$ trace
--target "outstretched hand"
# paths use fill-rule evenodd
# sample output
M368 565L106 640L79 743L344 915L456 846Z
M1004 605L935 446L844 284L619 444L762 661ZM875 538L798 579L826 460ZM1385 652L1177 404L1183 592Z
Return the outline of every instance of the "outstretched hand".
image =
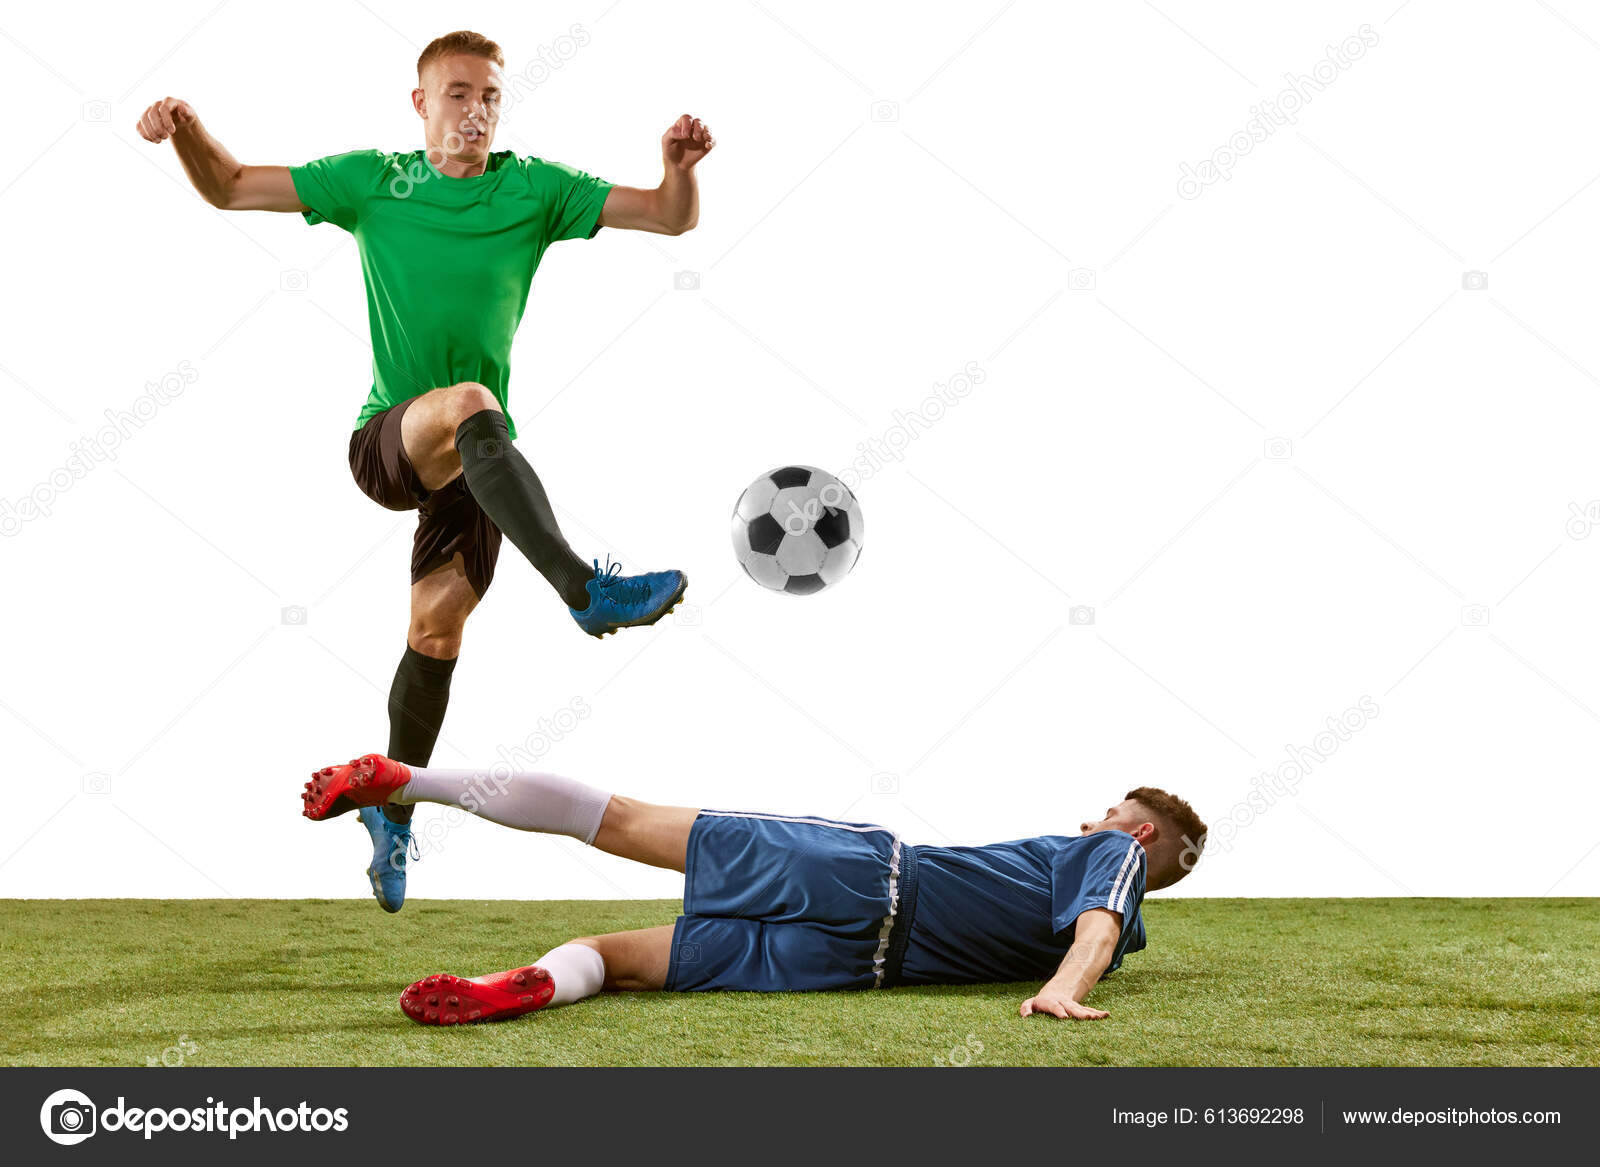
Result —
M166 97L154 103L144 111L136 127L139 133L147 142L159 143L169 138L178 130L197 120L197 115L190 104L181 99Z
M714 148L715 140L709 128L699 119L685 113L663 134L662 143L663 156L667 165L685 171L690 170Z
M1101 1020L1110 1016L1108 1012L1085 1006L1062 994L1044 991L1025 1001L1019 1009L1019 1015L1024 1018L1037 1014L1045 1014L1063 1019L1084 1020Z

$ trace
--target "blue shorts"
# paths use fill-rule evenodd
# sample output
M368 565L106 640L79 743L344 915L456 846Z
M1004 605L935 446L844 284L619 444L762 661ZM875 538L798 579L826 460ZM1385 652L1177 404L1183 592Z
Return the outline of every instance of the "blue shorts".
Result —
M691 828L686 853L684 914L677 919L665 989L677 991L721 990L788 991L869 988L883 984L898 902L903 850L899 838L888 828L799 816L702 811Z

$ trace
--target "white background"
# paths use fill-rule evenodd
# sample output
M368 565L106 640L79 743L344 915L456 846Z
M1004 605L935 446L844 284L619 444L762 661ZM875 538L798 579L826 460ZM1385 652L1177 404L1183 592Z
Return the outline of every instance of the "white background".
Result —
M579 552L689 572L691 618L591 642L508 544L491 595L470 622L437 764L491 763L575 701L588 713L555 742L534 741L539 766L661 802L780 809L892 823L914 840L974 842L1075 829L1137 783L1170 786L1232 834L1173 895L1596 894L1596 780L1600 547L1583 512L1600 494L1600 333L1595 330L1600 16L1568 0L1545 4L777 4L232 3L9 7L0 25L0 64L13 97L0 193L8 277L0 290L0 512L48 481L81 441L186 361L196 380L0 545L7 615L0 695L7 811L0 819L0 895L367 897L365 835L351 818L313 825L298 817L300 784L311 768L386 744L385 697L405 628L411 517L379 510L349 480L345 444L370 380L362 283L351 238L292 216L213 212L188 189L171 148L139 141L132 124L152 99L180 95L242 161L291 163L356 147L420 145L408 95L419 46L455 24L497 37L525 85L496 143L646 186L658 178L658 135L682 111L705 117L720 143L702 169L702 226L676 240L612 232L552 249L538 275L514 357L511 409ZM765 594L741 576L729 547L727 513L752 477L789 461L840 469L970 361L985 381L861 487L867 550L850 580L811 599ZM676 894L677 877L474 821L439 836L411 879L413 896L537 898ZM1196 199L1179 195L1180 164L1200 162L1363 24L1378 41ZM1366 696L1381 712L1264 813L1242 805L1256 779Z

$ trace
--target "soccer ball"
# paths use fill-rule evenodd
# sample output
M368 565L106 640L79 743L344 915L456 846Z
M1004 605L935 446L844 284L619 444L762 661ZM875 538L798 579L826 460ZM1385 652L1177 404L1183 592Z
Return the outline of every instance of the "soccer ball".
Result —
M833 475L814 467L790 466L771 471L757 479L741 494L732 518L732 540L740 564L753 581L769 589L799 595L812 594L840 581L853 569L861 551L864 523L859 503L849 489Z

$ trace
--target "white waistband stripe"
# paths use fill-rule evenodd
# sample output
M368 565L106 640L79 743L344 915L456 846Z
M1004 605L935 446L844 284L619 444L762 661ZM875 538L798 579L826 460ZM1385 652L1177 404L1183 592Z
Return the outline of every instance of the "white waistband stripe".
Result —
M873 825L850 824L818 818L760 813L701 810L700 814L705 816L755 819L821 826L861 833L880 832L893 833L889 828Z
M873 958L874 988L883 988L886 957L898 907L901 841L896 835L892 844L888 885L888 897L889 909L881 924L878 944Z

